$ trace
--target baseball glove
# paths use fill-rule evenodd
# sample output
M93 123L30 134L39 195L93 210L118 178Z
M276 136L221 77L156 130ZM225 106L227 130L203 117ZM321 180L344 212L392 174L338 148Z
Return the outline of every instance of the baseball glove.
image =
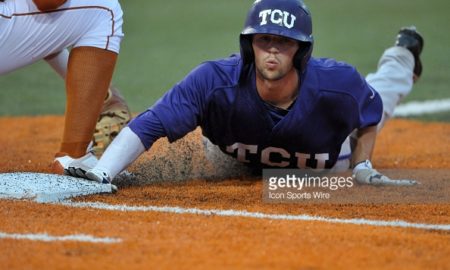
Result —
M93 137L91 150L97 157L101 156L107 147L118 134L123 127L131 120L131 114L127 104L124 99L116 88L112 87L108 90L108 95L104 102L103 108L96 125L95 132Z

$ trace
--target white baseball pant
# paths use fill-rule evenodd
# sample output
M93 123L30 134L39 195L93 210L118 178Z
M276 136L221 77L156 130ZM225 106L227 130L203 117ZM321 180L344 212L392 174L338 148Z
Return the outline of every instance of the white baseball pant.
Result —
M44 12L38 10L32 0L6 0L0 3L0 75L31 64L48 56L59 52L68 47L76 47L87 46L100 48L118 53L120 49L120 43L124 35L122 31L123 19L123 13L118 0L69 0L57 9Z

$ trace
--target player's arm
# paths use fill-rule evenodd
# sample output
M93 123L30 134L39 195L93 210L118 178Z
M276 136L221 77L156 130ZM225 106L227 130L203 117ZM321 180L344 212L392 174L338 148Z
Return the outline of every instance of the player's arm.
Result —
M119 134L107 148L96 166L86 175L89 179L104 183L112 181L118 174L124 170L131 164L141 155L147 150L150 150L154 142L163 137L168 137L171 142L171 133L166 132L167 128L163 127L168 123L163 124L154 107L137 116L128 126L121 130ZM164 121L172 121L168 119L172 119L177 122L177 114L172 112L170 108L174 109L180 105L164 106L168 108L164 110L172 115ZM178 131L178 136L182 137L193 129L189 128L182 131ZM196 124L192 122L192 127L195 128ZM185 117L189 118L187 110ZM170 96L170 92L164 97Z
M416 184L416 181L410 180L393 180L374 169L370 161L373 151L377 134L377 126L370 126L358 130L357 133L356 145L353 152L352 159L353 171L354 177L358 183L362 184L379 185L408 186Z
M352 154L352 164L354 177L357 182L362 184L381 185L389 185L404 186L417 184L416 182L411 180L393 180L374 169L371 163L371 159L377 134L377 124L380 120L382 113L383 113L382 108L381 99L376 91L373 90L365 81L361 81L361 91L358 91L355 97L358 101L359 113L359 124L360 128L357 129L356 144Z
M149 109L139 115L129 123L127 127L123 129L108 147L96 166L84 175L77 175L84 177L100 182L105 183L111 182L115 176L125 169L141 155L145 150L149 150L155 141L162 137L167 137L170 142L172 142L183 137L198 126L205 107L206 97L211 85L210 69L207 65L203 65L193 71L169 91Z
M352 156L352 168L357 164L366 160L371 160L377 134L377 126L371 126L363 128L357 130L357 134L356 143Z
M110 145L108 147L95 167L90 171L91 173L86 175L86 178L104 183L111 182L118 174L124 170L131 164L141 155L145 152L146 148L140 137L129 127L124 127ZM155 141L164 135L155 132L153 135Z
M68 0L33 0L33 1L38 9L42 11L46 11L56 9L65 3Z

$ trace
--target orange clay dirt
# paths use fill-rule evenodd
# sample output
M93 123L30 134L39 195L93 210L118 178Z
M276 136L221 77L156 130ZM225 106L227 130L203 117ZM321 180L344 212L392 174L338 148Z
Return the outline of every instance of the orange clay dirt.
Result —
M275 220L244 217L211 216L138 211L134 212L112 211L84 208L76 208L54 204L41 204L28 201L0 200L0 269L188 269L192 268L213 269L270 269L450 269L450 231L364 225L340 224L316 221ZM73 199L80 202L100 202L112 205L147 206L174 206L204 209L230 209L271 214L306 215L334 218L356 218L388 221L401 220L412 223L450 225L449 185L450 177L450 124L432 123L395 119L388 122L378 138L373 160L374 166L381 169L400 169L400 177L418 179L424 183L436 183L446 198L440 203L416 203L296 204L265 203L262 199L263 186L260 179L237 177L220 180L201 180L207 170L203 169L205 163L198 130L171 146L164 140L158 141L150 152L142 156L129 170L137 174L134 180L118 180L119 191L115 194L103 194ZM49 172L49 166L59 145L63 123L63 116L0 118L1 133L0 138L0 172ZM51 242L5 239L1 238L1 233L34 234L45 233L55 236L82 234L123 239L120 243L107 244L70 241ZM364 198L369 187L359 186L355 195ZM402 187L397 190L408 197L415 188Z

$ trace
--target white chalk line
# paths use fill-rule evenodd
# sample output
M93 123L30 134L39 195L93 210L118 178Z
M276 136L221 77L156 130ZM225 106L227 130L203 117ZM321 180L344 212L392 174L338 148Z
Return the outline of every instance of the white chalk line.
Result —
M440 100L414 101L399 105L395 108L394 115L398 117L413 116L442 112L446 111L450 111L450 99L442 99Z
M208 210L195 208L188 208L165 206L138 206L114 205L98 202L79 202L66 201L58 203L66 206L80 208L91 208L111 211L134 212L155 212L179 214L191 214L209 216L238 217L252 218L272 220L306 221L312 221L328 223L363 225L382 227L412 228L416 229L433 230L450 231L450 224L437 224L415 223L399 220L390 221L380 220L358 219L348 219L332 218L317 216L303 215L270 214L235 210L226 210L212 209Z
M26 234L12 233L8 233L0 232L0 239L9 239L22 240L41 241L45 242L68 241L82 242L97 243L104 243L106 244L119 243L123 241L119 238L115 238L105 237L105 238L90 236L92 235L78 234L73 235L55 236L49 235L45 233L33 234L30 233Z

